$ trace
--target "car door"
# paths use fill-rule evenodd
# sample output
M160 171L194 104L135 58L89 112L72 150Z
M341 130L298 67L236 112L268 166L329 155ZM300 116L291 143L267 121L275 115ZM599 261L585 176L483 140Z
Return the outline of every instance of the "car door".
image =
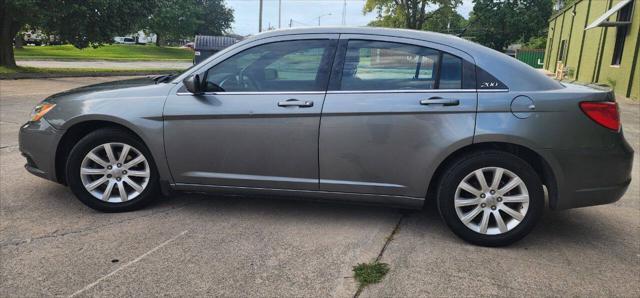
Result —
M203 95L192 95L182 85L169 97L165 106L165 150L175 184L188 184L283 189L317 190L319 181L318 172L318 135L320 115L338 35L313 35L308 36L298 36L294 39L266 39L247 44L221 58L216 59L207 70L200 73L207 90Z
M428 179L440 162L449 154L448 150L472 143L474 131L477 97L473 59L464 52L438 44L407 39L366 35L341 35L340 44L323 110L320 133L320 190L327 191L403 196L424 198L427 191Z

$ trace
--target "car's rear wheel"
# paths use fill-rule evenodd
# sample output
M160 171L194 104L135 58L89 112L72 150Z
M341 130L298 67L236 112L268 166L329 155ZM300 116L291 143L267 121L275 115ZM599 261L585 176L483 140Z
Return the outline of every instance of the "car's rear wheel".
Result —
M123 130L109 128L95 131L82 138L71 151L68 158L66 170L68 184L76 196L85 204L94 209L106 212L118 212L135 210L143 207L149 203L157 196L158 176L150 153L146 147L138 138Z
M539 220L544 208L544 195L542 183L536 172L527 162L512 154L499 151L485 151L472 154L456 161L448 168L441 179L438 191L438 209L443 219L456 235L471 243L487 246L499 246L508 245L519 240L528 234Z

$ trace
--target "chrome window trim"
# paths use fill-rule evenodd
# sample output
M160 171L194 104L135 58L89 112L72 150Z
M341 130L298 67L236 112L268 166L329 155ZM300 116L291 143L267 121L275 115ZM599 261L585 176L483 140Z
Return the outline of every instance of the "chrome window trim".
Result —
M325 91L262 91L264 92L258 91L250 91L242 92L236 91L238 92L206 92L200 95L298 95L302 94L313 95L321 95L325 94ZM177 92L176 95L179 96L194 95L189 92Z
M360 94L383 93L468 93L481 92L485 93L496 92L509 92L509 89L416 89L412 90L341 90L327 91L326 94ZM206 92L200 95L298 95L302 94L313 95L320 95L325 94L325 91L267 91L263 92L255 91L249 92ZM176 96L184 96L193 95L192 93L186 92L177 92Z
M511 90L509 89L476 89L477 92L508 92Z
M381 93L445 93L450 92L469 93L473 93L477 91L474 89L409 89L405 90L340 90L328 91L327 94L360 94Z
M510 89L412 89L414 90L408 89L410 90L338 90L328 91L327 94L359 94L382 93L464 93L487 92L508 92Z

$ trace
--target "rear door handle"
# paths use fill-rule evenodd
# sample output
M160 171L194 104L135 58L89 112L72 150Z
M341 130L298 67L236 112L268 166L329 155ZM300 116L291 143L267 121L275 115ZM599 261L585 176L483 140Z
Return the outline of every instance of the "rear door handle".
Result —
M302 101L295 99L289 99L287 100L278 102L278 106L281 107L290 107L294 106L301 107L312 107L313 105L313 101Z
M422 105L435 105L437 104L447 106L455 106L459 105L459 100L455 99L434 98L429 98L431 99L425 99L420 101L421 106Z

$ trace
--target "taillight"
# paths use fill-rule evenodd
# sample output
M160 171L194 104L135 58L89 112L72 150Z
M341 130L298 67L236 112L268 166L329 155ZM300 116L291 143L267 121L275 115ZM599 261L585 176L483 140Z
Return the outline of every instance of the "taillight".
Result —
M591 119L600 125L614 131L620 131L620 121L617 103L613 102L581 102L580 107L585 114Z

